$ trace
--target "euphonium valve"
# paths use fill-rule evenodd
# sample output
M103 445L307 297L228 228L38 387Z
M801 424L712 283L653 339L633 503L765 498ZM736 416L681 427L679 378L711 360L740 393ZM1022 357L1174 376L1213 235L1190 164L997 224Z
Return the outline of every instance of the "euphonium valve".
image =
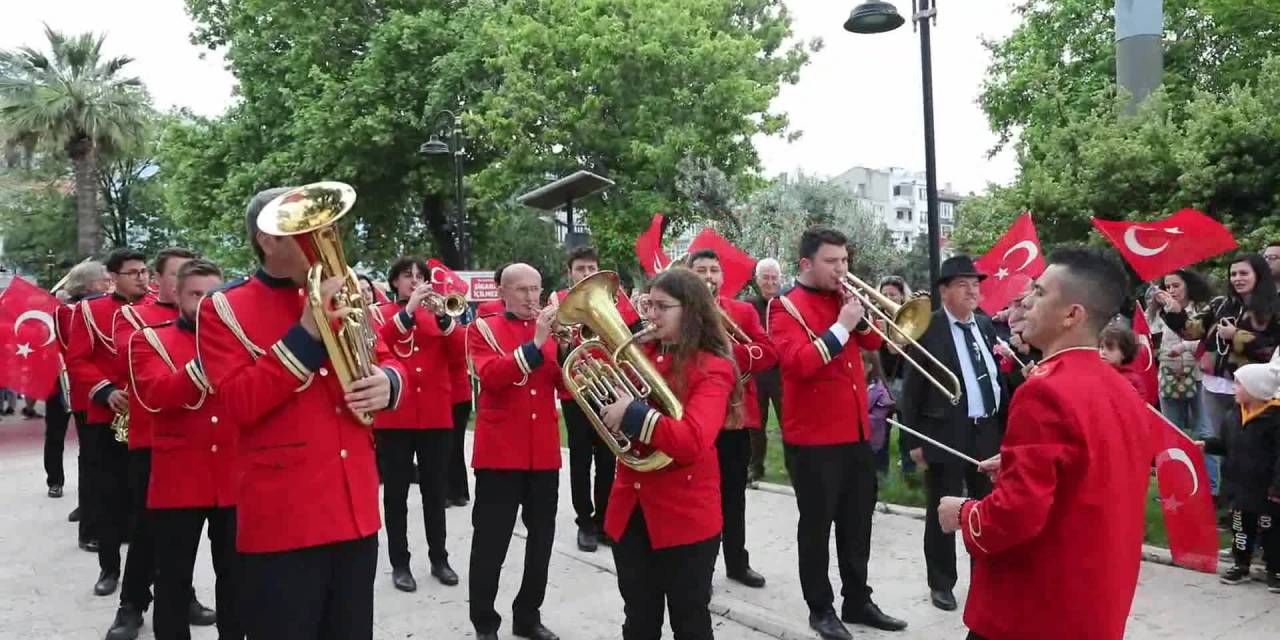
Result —
M129 413L127 409L123 412L114 414L110 425L115 441L121 443L127 443L129 436Z

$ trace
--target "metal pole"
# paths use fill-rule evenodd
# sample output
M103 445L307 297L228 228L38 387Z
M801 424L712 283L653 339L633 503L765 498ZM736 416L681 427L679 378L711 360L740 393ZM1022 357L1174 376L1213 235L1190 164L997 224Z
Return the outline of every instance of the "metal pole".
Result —
M470 269L470 230L465 205L464 188L463 184L464 160L463 134L460 116L455 116L454 120L453 141L454 145L455 201L458 223L460 261L464 270Z
M932 306L934 310L940 309L940 297L935 289L940 272L940 232L935 141L930 29L930 21L935 12L932 0L918 0L918 11L913 18L918 26L920 35L921 51L925 148L927 203L927 227L930 283Z
M1131 113L1153 92L1158 88L1162 81L1163 53L1162 49L1163 23L1162 0L1115 0L1116 73L1117 84L1128 92L1130 98L1125 109Z

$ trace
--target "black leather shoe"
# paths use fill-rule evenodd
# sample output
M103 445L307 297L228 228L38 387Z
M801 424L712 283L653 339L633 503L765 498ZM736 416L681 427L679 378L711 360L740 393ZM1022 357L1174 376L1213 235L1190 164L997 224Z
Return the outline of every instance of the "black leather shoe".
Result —
M752 588L760 588L764 587L766 583L766 578L748 566L739 570L728 572L727 577L730 579Z
M953 611L957 609L957 602L953 593L951 590L936 589L931 591L931 601L936 608L946 611Z
M47 496L51 498L59 498L63 497L63 489L62 485L53 485L48 488Z
M135 640L139 635L139 631L143 624L143 614L129 604L124 604L119 608L112 624L106 635L106 640Z
M598 547L598 542L594 533L587 529L579 527L577 535L577 546L580 551L587 552L595 552Z
M499 636L497 632L493 631L494 632L477 632L476 635L477 640L499 640Z
M80 507L76 507L73 511L69 513L68 518L68 522L79 522L81 518L81 514Z
M446 586L456 586L459 582L459 577L446 560L445 562L433 563L431 567L431 575L437 579L442 584Z
M518 626L513 623L512 630L513 635L518 637L529 638L532 640L559 640L559 637L542 624L538 623L530 626Z
M847 623L863 625L886 631L899 631L904 629L908 626L907 622L894 618L883 613L879 607L873 602L868 602L856 610L843 613L840 619Z
M188 615L188 619L189 625L205 627L215 625L217 621L217 615L215 610L206 607L194 597L189 604Z
M119 572L109 572L103 571L94 586L93 590L95 595L100 596L106 596L115 592L118 586L119 576Z
M469 505L469 498L465 497L457 497L449 499L448 504L454 507L463 507Z
M84 551L91 553L97 553L99 549L99 542L96 540L83 540L78 543L79 548Z
M810 613L809 620L810 627L824 640L851 640L852 636L832 609L822 613Z
M601 530L596 536L596 540L598 545L608 547L614 546L615 542L609 535L605 533Z
M392 578L395 588L404 592L414 592L417 588L417 584L415 579L408 567L393 567L393 571Z

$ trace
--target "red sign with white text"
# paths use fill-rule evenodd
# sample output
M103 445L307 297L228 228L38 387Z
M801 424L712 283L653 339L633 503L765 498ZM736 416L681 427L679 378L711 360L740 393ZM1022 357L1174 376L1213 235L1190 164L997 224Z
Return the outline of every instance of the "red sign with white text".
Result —
M483 302L498 299L497 284L493 277L493 271L459 271L455 274L466 281L469 287L467 294L468 300L472 302Z

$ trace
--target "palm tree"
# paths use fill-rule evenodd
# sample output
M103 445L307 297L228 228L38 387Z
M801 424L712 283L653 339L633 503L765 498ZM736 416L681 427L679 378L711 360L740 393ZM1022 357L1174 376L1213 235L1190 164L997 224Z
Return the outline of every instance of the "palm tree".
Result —
M148 102L142 83L137 77L124 77L121 72L133 59L122 56L103 61L101 50L105 36L87 33L69 37L46 26L45 31L51 55L26 47L0 51L0 141L38 142L43 148L63 150L73 163L77 218L77 251L83 256L93 255L101 247L101 232L98 213L98 161L100 155L136 142L142 135Z

